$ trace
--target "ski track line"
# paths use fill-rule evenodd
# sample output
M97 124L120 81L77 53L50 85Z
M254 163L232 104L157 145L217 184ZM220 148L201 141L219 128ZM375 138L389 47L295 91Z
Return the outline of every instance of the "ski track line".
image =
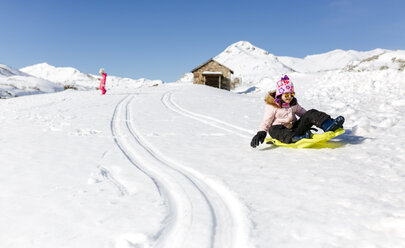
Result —
M117 113L118 109L122 103L129 96L125 96L116 106L114 110L113 115L113 116L110 123L110 127L114 140L114 141L118 147L127 159L138 169L151 179L155 185L160 195L162 195L161 188L161 187L157 181L156 178L151 175L141 167L138 164L130 155L124 148L120 141L119 142L118 136L116 130L116 122L118 122L118 120Z
M152 148L140 135L134 126L130 116L131 112L129 107L133 98L126 97L116 105L111 124L111 128L117 145L132 164L152 179L165 201L168 208L168 213L161 228L152 238L153 247L195 247L197 242L200 247L242 247L246 247L246 223L240 219L246 211L238 209L239 203L226 188L191 170L185 170L178 164L171 162Z
M166 178L163 173L156 170L156 166L149 166L154 162L149 158L144 156L145 152L139 151L140 145L130 141L131 135L127 127L126 112L122 113L122 106L125 100L129 99L131 97L125 97L116 105L111 122L111 130L116 144L128 160L132 164L152 180L164 201L167 206L167 215L160 230L152 237L150 237L152 243L156 243L156 247L180 247L187 234L187 230L190 226L192 221L190 216L186 213L189 213L191 208L189 200L183 196L183 191L176 186L174 181Z
M218 128L245 138L249 138L254 134L251 130L240 127L206 115L196 113L185 109L178 105L172 98L172 93L173 92L169 91L164 93L161 99L162 103L168 108L173 111L184 116L194 119L214 127Z
M178 163L174 162L170 159L156 151L159 155L171 164L175 164L185 172L188 172L196 178L200 180L213 191L217 194L226 206L232 217L234 237L238 237L234 242L234 246L225 245L220 247L238 247L242 248L253 247L250 241L249 235L251 226L251 221L245 216L248 211L246 207L242 204L236 195L225 186L213 180L193 169L183 166ZM239 133L241 131L251 134L252 132L248 130L216 119L211 117L202 115L185 110L176 104L171 98L172 93L169 91L163 94L161 101L167 108L181 115L200 121L204 123L238 135L244 137L250 137ZM227 128L222 128L219 124L225 125L231 128L239 130L237 131Z
M140 134L136 132L136 129L132 129L133 134L151 154L151 155L164 164L177 172L189 181L190 186L194 186L202 196L210 210L209 213L212 219L211 242L210 247L227 248L246 248L251 247L247 244L250 228L250 221L245 218L247 210L235 195L225 186L202 174L179 163L174 161L165 155L161 153L146 141ZM133 112L128 109L128 119L133 120L129 114ZM196 229L199 236L201 232L201 229ZM202 216L202 219L207 219L208 216ZM134 121L129 122L133 127ZM200 205L204 203L203 201Z
M152 179L167 204L168 214L163 222L163 226L153 237L153 247L171 247L175 248L190 247L230 248L245 248L250 247L249 242L250 221L245 217L247 210L245 206L239 202L238 197L225 186L196 171L171 160L150 145L138 132L131 117L131 103L134 98L128 96L118 103L114 112L111 127L117 145L132 164Z
M194 247L197 240L195 237L199 238L204 230L210 230L209 235L206 235L207 243L207 247L238 247L243 241L239 238L245 236L237 236L234 234L243 234L239 230L242 225L239 216L242 211L235 211L236 202L229 196L230 192L220 185L210 182L211 186L206 182L208 179L195 171L189 170L185 167L177 163L172 161L160 153L155 149L135 130L131 115L132 111L127 107L127 120L127 125L133 136L149 153L153 157L163 165L169 168L177 173L177 181L179 175L187 180L182 184L187 184L187 188L195 188L201 196L203 200L197 201L193 198L194 206L200 207L206 205L210 211L201 213L194 208L192 216L196 220L203 221L207 219L211 221L208 227L206 224L194 223L187 239L190 241L190 244L183 247ZM222 190L221 194L217 193L218 189ZM230 199L225 202L224 199ZM248 247L244 245L241 247Z
M137 142L155 161L159 162L160 169L159 173L168 173L163 171L161 167L168 169L173 173L174 171L174 178L172 179L178 183L182 183L181 187L187 192L181 193L189 196L190 203L193 208L188 212L191 212L190 216L193 218L193 223L188 227L179 227L188 230L188 237L184 237L190 243L186 245L177 247L189 247L195 245L196 239L204 235L201 234L209 230L209 235L205 235L207 242L207 247L215 247L214 245L216 236L217 222L217 218L214 212L214 208L205 192L200 187L192 178L185 173L166 161L160 156L157 153L141 136L134 126L131 116L130 101L128 101L126 105L126 125L132 136ZM195 207L200 207L205 205L206 211L202 212ZM209 219L209 226L201 222L201 220L205 220ZM199 197L196 200L195 194ZM191 188L193 192L188 192ZM196 222L200 220L200 223Z

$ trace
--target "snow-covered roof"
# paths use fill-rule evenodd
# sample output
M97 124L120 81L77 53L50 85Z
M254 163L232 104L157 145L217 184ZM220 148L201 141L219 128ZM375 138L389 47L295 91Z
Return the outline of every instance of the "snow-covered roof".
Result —
M215 71L217 72L209 71L205 71L201 74L206 75L223 75L223 73L221 72Z
M193 72L199 69L210 62L213 61L219 64L227 69L232 73L230 74L234 74L233 70L232 70L226 66L220 63L216 60L215 61L212 57L211 59L195 68L192 70L190 71Z

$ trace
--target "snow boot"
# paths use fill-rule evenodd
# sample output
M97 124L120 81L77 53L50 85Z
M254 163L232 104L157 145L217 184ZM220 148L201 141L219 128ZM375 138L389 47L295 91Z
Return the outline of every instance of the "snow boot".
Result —
M295 143L300 140L305 138L309 139L312 138L312 134L311 131L307 130L309 131L306 132L302 135L296 135L292 137L291 143Z
M321 129L325 132L331 131L335 131L340 128L343 128L343 124L345 120L343 116L339 116L335 119L329 119L323 122L321 126Z

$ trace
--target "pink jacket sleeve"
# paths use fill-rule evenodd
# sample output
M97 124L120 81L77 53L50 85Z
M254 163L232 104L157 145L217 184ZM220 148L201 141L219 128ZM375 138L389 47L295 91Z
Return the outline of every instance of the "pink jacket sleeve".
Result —
M271 106L267 104L266 104L264 113L263 118L259 127L258 131L263 131L268 132L269 129L274 120L275 115L275 111L276 111L275 107Z
M297 103L297 108L296 115L299 115L297 116L302 117L306 112L306 110L298 104Z

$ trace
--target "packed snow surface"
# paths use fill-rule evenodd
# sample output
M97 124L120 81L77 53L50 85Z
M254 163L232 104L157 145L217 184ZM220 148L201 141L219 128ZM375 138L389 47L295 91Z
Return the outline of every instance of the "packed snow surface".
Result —
M259 149L250 148L249 144L261 119L264 106L263 93L251 94L239 94L208 87L185 84L171 84L127 90L111 90L103 97L96 91L64 91L59 93L21 97L0 101L1 115L0 150L1 204L0 245L4 247L256 247L405 247L405 154L404 91L384 86L384 81L375 75L360 74L343 76L331 74L313 80L314 75L292 75L297 89L297 96L302 106L326 111L333 116L343 114L346 118L345 133L322 149L297 150L262 144ZM389 78L396 84L403 84L398 75Z
M29 72L27 68L22 71L1 65L0 85L7 93L6 82L14 81L8 87L17 89L18 77L24 77L25 96L0 100L0 234L0 247L17 248L23 247L156 248L266 248L270 247L323 248L354 247L405 248L405 87L402 51L378 51L330 70L300 72L289 65L246 42L230 46L228 55L243 52L245 60L261 56L263 63L272 61L285 70L295 85L297 99L304 108L321 110L335 117L342 114L346 119L344 134L324 144L321 149L292 149L263 144L254 150L249 144L261 121L265 105L264 97L268 89L274 88L278 75L259 70L256 74L241 68L234 74L251 76L252 83L246 82L231 92L205 86L184 83L190 80L189 74L182 78L183 83L160 83L149 80L125 82L117 77L117 84L110 84L107 77L107 95L100 95L91 82L97 85L96 75L80 84L85 90L57 90L68 84L63 73L45 75L51 66L42 64ZM82 74L68 68L68 78ZM230 64L237 62L237 57L222 58ZM32 82L34 94L27 90L27 82ZM42 94L48 86L50 94ZM243 90L250 86L255 90Z

